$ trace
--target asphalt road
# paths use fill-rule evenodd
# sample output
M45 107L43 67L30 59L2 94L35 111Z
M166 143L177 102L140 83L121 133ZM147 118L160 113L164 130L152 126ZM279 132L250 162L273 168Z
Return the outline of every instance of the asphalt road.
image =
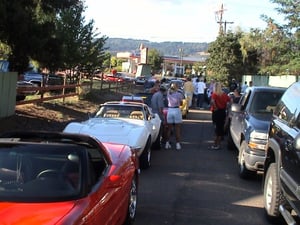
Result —
M226 145L226 140L223 141L221 150L212 150L208 148L213 142L213 129L211 121L211 113L206 110L191 110L182 127L182 150L165 150L153 151L152 156L152 166L147 170L142 170L140 177L139 195L137 217L134 225L265 225L269 224L266 219L264 214L262 194L262 184L261 175L248 180L243 180L239 178L236 157L238 152L227 150Z

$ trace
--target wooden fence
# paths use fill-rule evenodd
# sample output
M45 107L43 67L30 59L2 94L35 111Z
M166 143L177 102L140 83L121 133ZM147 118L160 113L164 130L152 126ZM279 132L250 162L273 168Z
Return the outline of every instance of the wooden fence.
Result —
M102 92L118 92L126 90L126 91L131 92L133 89L134 84L131 82L104 82L97 80L87 80L80 82L80 84L56 85L52 85L40 87L21 87L17 88L17 93L34 92L38 94L36 94L27 96L24 100L16 102L16 105L28 104L33 103L40 103L46 101L57 99L61 99L65 100L66 97L70 97L74 96L83 95L94 90ZM48 94L45 93L50 93L50 95Z

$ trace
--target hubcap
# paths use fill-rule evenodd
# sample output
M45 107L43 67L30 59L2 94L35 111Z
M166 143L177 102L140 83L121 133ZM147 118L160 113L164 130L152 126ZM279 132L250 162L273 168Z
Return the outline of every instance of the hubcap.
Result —
M135 179L134 181L133 179L131 188L130 192L129 207L129 214L130 218L134 218L135 216L137 204L137 189Z
M272 197L272 179L269 177L267 181L266 189L265 200L265 206L268 211L269 211L271 205Z

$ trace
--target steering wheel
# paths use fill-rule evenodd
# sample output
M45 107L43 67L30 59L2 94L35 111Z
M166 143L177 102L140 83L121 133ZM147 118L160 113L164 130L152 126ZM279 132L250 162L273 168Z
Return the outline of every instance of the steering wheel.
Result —
M47 169L42 171L35 177L39 179L45 177L58 177L62 176L61 172L57 170L51 169Z

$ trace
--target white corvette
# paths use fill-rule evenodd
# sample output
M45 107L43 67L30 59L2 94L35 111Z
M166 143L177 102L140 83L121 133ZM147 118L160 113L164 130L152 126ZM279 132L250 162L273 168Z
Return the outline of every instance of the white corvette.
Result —
M157 114L153 114L150 108L146 104L134 102L115 101L113 102L107 102L101 105L98 111L91 117L87 120L82 122L70 122L65 128L63 132L86 134L93 136L103 142L119 143L128 145L137 152L140 160L140 167L143 169L150 167L151 157L151 149L156 149L160 148L160 140L161 120Z

